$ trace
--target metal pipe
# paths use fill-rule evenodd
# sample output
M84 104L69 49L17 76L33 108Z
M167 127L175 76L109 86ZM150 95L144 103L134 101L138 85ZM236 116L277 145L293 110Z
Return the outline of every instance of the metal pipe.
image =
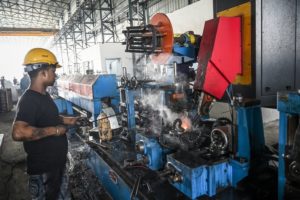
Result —
M123 67L123 76L126 77L127 77L127 71L126 67Z
M138 193L141 182L142 177L140 174L137 179L135 181L132 191L130 195L130 199L132 200L136 199L136 197Z
M116 114L104 117L101 117L99 120L107 119L108 118L120 115L124 113L125 112L119 112L121 113L116 113ZM97 121L97 120L96 119L96 121Z
M178 63L174 62L174 80L176 80L177 76L177 64Z
M74 106L72 106L73 109L82 115L86 117L87 117L87 113L79 108L78 108Z

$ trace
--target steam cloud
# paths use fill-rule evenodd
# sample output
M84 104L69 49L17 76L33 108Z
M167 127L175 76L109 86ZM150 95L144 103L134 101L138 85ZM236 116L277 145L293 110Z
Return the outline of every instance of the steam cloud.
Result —
M173 123L175 119L179 118L181 115L177 113L172 112L165 104L165 100L164 93L163 91L159 92L155 92L150 94L144 94L141 99L141 103L150 107L152 110L159 111L159 115L164 119L164 122L172 124Z
M138 79L155 80L153 81L168 83L173 83L174 81L174 66L172 65L158 65L150 63L148 63L143 66L144 67L135 67L136 71L136 75Z

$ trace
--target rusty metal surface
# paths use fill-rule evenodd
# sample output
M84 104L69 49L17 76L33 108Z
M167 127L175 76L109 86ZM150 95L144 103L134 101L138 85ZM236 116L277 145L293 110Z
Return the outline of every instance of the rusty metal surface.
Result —
M150 24L155 26L158 31L162 34L163 34L163 37L161 41L162 45L161 43L163 53L162 53L151 55L151 59L153 63L158 64L165 64L171 55L172 53L173 44L174 40L173 35L173 29L171 23L169 19L166 14L161 13L157 13L151 18L150 23Z

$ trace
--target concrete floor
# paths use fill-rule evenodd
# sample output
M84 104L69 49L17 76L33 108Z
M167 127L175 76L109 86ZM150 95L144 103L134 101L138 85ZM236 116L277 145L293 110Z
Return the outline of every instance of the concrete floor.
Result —
M30 198L28 193L27 186L28 177L26 173L25 153L21 142L14 142L11 137L11 125L13 121L15 113L15 110L8 113L0 113L0 133L4 133L3 143L0 150L0 200L29 200ZM265 134L266 144L271 145L276 144L278 140L278 119L264 124L264 128Z
M4 135L3 141L0 150L0 200L29 200L30 198L28 191L27 186L28 177L26 173L26 165L25 161L26 155L24 151L23 146L21 142L13 142L11 135L11 127L15 114L14 109L12 112L4 113L0 113L0 133L3 133Z

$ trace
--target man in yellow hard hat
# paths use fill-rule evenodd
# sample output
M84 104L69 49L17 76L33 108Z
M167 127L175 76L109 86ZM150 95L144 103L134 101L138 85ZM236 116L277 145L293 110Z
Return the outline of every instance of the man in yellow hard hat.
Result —
M67 155L68 145L66 135L67 129L65 125L73 125L77 123L78 118L74 117L63 117L59 115L58 110L50 95L46 92L46 88L54 84L56 76L55 72L57 68L61 67L58 63L54 54L48 50L40 48L34 48L27 53L24 60L25 72L27 72L31 80L30 86L19 100L16 116L13 125L12 136L15 141L23 141L24 147L27 154L27 171L29 175L29 190L33 199L69 199L70 197L67 187L67 175L65 167Z

